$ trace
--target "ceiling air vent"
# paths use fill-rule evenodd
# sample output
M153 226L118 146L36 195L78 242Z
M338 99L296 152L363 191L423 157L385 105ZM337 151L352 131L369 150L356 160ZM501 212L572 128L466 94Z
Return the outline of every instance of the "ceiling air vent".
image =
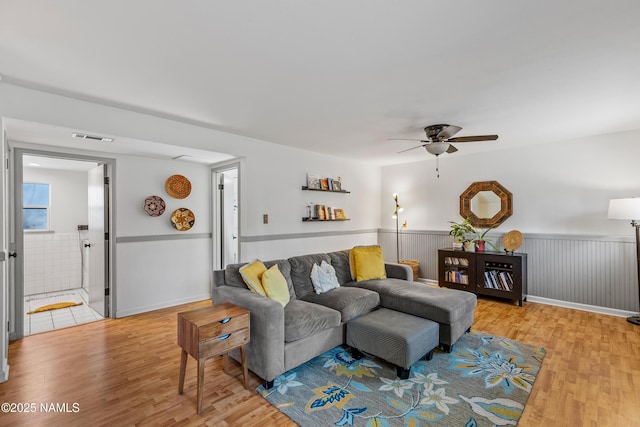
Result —
M78 133L72 133L72 137L82 139L86 139L99 141L104 142L113 142L114 140L113 138L96 136Z

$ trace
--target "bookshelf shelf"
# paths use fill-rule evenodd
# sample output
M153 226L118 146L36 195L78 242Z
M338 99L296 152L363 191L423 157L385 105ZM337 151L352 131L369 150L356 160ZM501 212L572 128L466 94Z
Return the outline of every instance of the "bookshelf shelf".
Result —
M350 221L350 218L336 219L327 219L309 218L303 217L302 220L304 222L333 222L346 221Z
M340 191L332 190L326 190L313 188L309 188L306 186L302 186L301 189L305 191L315 191L329 193L340 193L349 194L350 192L351 191L343 190L338 190Z
M439 249L438 254L439 271L438 278L440 286L473 292L479 295L487 295L517 301L521 307L527 296L527 255L523 253L517 253L509 254L497 252L470 252L456 251L449 249Z

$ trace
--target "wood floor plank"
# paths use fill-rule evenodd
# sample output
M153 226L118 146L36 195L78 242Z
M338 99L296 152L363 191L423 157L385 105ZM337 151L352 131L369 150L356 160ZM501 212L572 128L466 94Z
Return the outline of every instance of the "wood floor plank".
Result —
M243 388L241 367L232 360L229 375L224 375L221 356L206 361L202 417L196 414L196 364L192 357L188 359L183 395L178 394L180 352L176 339L177 312L210 305L209 300L118 319L111 319L30 336L9 345L10 380L0 385L0 402L37 403L36 413L0 413L0 426L67 425L110 426L114 425L193 426L295 426L293 422L255 393L260 380L250 373L249 392ZM518 426L628 426L640 419L640 327L632 325L621 318L526 302L524 307L492 299L480 299L473 329L545 347L547 354ZM66 404L70 412L45 412L40 410L40 403ZM79 412L73 412L73 403L79 406Z

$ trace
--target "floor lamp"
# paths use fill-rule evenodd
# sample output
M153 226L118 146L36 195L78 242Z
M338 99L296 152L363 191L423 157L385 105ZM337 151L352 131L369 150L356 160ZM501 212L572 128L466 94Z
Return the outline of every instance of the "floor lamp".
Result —
M393 196L395 204L395 209L392 218L395 219L396 227L396 258L397 258L396 262L399 262L400 255L399 248L399 213L403 211L403 209L398 203L398 193L394 193Z
M608 217L610 219L623 220L630 220L632 225L635 229L636 252L638 275L639 308L640 311L640 224L636 221L640 219L640 198L626 198L624 199L611 199L609 204ZM626 319L629 322L640 326L640 313L638 316L633 316Z

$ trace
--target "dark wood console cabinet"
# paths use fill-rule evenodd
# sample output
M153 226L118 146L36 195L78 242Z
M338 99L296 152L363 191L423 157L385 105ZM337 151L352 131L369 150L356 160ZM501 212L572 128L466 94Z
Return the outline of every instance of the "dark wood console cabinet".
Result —
M438 276L439 286L468 291L480 295L485 295L509 299L518 302L521 307L527 296L527 254L523 253L508 254L499 252L467 252L441 248L438 252Z

